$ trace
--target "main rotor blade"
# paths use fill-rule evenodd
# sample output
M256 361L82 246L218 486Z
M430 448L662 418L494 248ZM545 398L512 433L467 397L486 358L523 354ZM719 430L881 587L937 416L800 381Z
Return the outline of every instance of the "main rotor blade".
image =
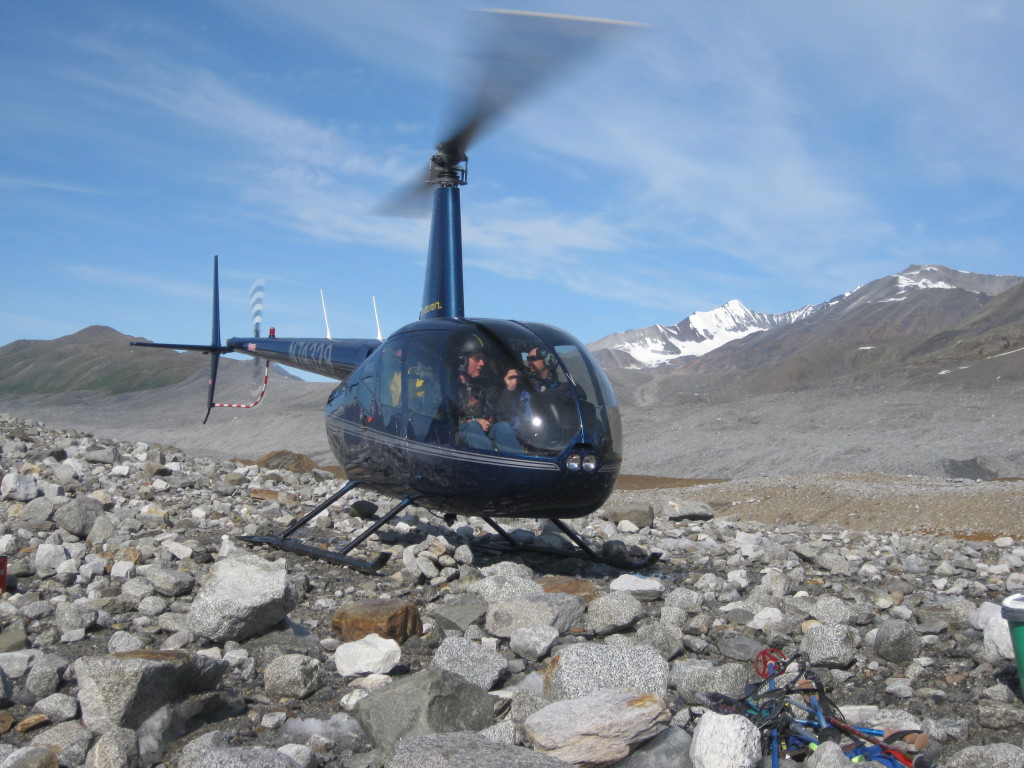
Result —
M469 72L462 80L473 82L468 100L469 105L455 125L437 146L438 153L454 164L463 160L471 144L504 113L527 96L538 92L553 78L615 36L630 28L642 26L634 23L592 18L506 10L483 11L483 28L477 38L485 42L469 59ZM378 210L378 214L393 216L424 216L429 212L431 187L428 181L430 172L429 165L421 174L402 188Z
M528 94L535 94L554 77L610 39L637 24L603 19L507 10L487 10L483 18L490 29L481 38L490 42L471 57L471 65L475 70L476 88L470 107L456 126L438 146L440 152L456 157L463 156L482 130Z

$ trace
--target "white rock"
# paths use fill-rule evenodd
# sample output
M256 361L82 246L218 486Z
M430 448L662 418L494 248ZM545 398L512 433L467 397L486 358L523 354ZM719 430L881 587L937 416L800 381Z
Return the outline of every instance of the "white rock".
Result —
M690 751L690 755L694 768L755 768L761 764L761 736L759 730L746 718L739 715L721 715L707 710L700 718L694 731Z
M395 640L381 637L375 634L370 634L357 641L341 644L335 652L335 662L338 672L344 676L353 676L367 674L387 674L401 661L401 648Z
M642 601L652 601L660 598L665 589L664 584L657 579L642 577L631 574L623 574L612 581L609 585L609 590L627 592Z
M129 561L117 561L111 566L110 579L125 580L132 578L136 575L137 568L135 564Z
M992 615L984 626L983 633L984 648L986 652L1000 657L1004 659L1015 659L1008 621L1002 618L1001 614Z
M59 544L43 543L38 546L35 557L35 567L37 575L41 577L55 574L61 563L70 559L71 555L67 548Z
M14 472L6 473L0 483L0 497L16 501L29 501L40 495L38 479L33 475L24 475Z

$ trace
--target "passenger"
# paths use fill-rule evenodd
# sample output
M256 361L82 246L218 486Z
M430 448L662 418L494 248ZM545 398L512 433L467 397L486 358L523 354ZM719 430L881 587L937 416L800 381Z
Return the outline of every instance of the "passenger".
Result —
M482 380L486 362L483 346L478 337L473 336L464 344L459 361L459 382L456 414L459 442L478 450L491 451L496 449L507 452L521 452L521 448L510 424L506 421L498 421L494 395Z
M523 415L523 410L527 396L526 388L522 383L523 376L517 368L512 367L507 370L504 380L505 387L499 390L497 408L499 422L507 422L511 427L514 433L518 433Z

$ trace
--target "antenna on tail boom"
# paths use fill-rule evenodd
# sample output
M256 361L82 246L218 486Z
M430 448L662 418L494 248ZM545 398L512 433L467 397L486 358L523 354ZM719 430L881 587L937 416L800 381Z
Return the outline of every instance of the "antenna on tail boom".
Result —
M328 316L325 301L323 289L320 289L321 300L325 323L326 335L326 339L332 339L331 332L329 327Z
M377 333L377 341L383 341L379 320L375 296L372 297L374 311Z

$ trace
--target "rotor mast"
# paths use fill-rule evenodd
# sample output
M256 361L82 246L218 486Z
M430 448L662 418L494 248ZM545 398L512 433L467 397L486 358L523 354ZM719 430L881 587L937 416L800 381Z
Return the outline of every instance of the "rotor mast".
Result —
M464 311L460 186L467 183L467 158L464 152L451 146L452 142L445 142L437 146L438 151L431 159L427 183L434 186L432 217L428 251L428 257L420 319L443 317L463 318Z

